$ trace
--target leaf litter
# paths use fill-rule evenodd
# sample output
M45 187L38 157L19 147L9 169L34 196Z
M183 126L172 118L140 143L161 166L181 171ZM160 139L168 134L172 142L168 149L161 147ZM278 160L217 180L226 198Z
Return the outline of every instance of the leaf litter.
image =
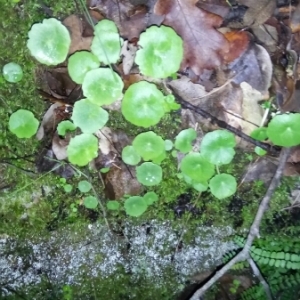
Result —
M263 101L270 101L270 95L277 97L273 103L277 109L284 111L300 111L298 98L299 90L299 64L292 60L294 51L297 55L300 51L300 41L299 20L296 16L300 6L287 8L288 16L291 16L291 24L285 19L281 22L280 15L284 8L277 8L275 1L266 0L258 2L253 0L239 1L237 8L228 7L227 1L166 0L146 1L146 4L133 5L131 1L122 1L92 0L87 3L94 21L107 18L115 22L122 38L126 40L122 49L123 60L115 66L124 80L126 89L132 84L146 78L141 75L132 60L135 54L139 34L152 24L171 26L184 40L184 56L177 79L167 83L188 102L203 109L212 115L248 135L255 128L261 125L264 111L259 104ZM76 86L70 87L66 68L63 64L56 70L45 70L43 90L53 96L67 98L76 90ZM73 15L67 18L64 22L71 32L71 48L69 54L79 50L90 50L92 35L88 22L83 18ZM39 135L40 140L53 135L52 144L57 151L63 152L67 146L67 140L59 151L57 147L61 144L54 133L56 124L53 125L53 116L55 111L52 107L44 117ZM111 199L117 199L128 192L125 188L118 191L119 180L129 169L117 168L105 179L106 185L111 187L107 191ZM181 113L183 130L188 125L197 128L199 124L209 130L219 128L203 117L190 110L182 109ZM93 163L99 171L109 161L121 161L120 152L113 150L99 156ZM295 174L300 158L296 151L290 159L295 167L289 165L285 174ZM247 180L255 180L261 178L262 168L256 169ZM240 147L253 149L253 145L237 138ZM260 164L264 169L273 170L274 162L270 164ZM71 102L79 100L81 87ZM43 162L39 161L39 170L44 171ZM125 183L128 179L128 174L121 180ZM47 154L55 158L53 152ZM61 176L66 176L62 170ZM113 108L118 110L120 106ZM99 144L101 149L101 138Z

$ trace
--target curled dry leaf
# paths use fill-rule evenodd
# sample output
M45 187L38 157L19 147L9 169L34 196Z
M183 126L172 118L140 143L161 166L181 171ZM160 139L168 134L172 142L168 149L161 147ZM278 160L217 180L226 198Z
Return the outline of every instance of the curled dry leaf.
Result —
M270 57L268 53L262 46L252 43L246 51L238 58L228 65L228 68L231 72L231 77L234 77L232 81L237 84L244 82L246 82L252 86L252 87L260 92L268 99L268 90L271 83L272 73L272 63Z
M52 150L58 160L63 160L67 158L67 148L69 144L71 136L68 133L65 138L60 138L57 132L57 130L53 136L52 143Z
M227 39L219 32L215 29L221 25L222 21L221 17L205 11L195 6L198 0L158 0L154 8L154 13L158 15L164 15L164 19L163 23L173 28L182 38L184 42L184 57L181 66L181 70L185 70L189 68L197 75L200 75L204 69L212 69L221 65L223 60L223 55L229 52L229 45Z
M105 18L109 19L115 22L119 30L120 35L125 39L132 40L139 37L140 33L145 30L148 25L147 22L147 15L149 8L144 5L139 5L135 6L129 1L122 1L100 0L88 0L89 7L93 10L98 10L101 14Z
M125 40L122 46L121 53L121 54L123 57L122 63L124 75L128 75L134 63L135 55L136 55L137 47L133 43L129 43L127 39L126 42Z
M71 36L71 45L69 50L69 54L71 54L77 51L82 50L90 50L91 43L93 38L92 36L86 37L82 37L83 31L83 26L82 21L78 16L74 15L70 15L70 16L66 18L63 22L64 25L69 29Z
M53 131L55 130L58 123L58 121L55 116L56 116L55 110L59 107L63 105L59 103L55 103L51 105L44 115L42 121L38 130L36 134L36 138L39 140L42 140L47 132Z

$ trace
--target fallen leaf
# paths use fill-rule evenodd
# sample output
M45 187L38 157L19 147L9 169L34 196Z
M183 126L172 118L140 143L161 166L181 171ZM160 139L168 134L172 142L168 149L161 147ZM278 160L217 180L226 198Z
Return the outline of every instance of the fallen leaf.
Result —
M229 46L226 38L215 29L220 26L222 22L222 18L214 14L205 11L195 6L197 0L158 0L154 8L154 13L158 15L164 15L164 24L173 28L182 38L184 42L184 57L181 66L181 70L184 71L189 68L197 75L200 75L204 69L212 69L221 65L223 61L223 55L229 52Z
M71 45L69 50L69 54L71 54L77 51L82 50L90 50L91 43L93 38L93 36L87 37L83 37L83 26L82 21L78 16L74 15L70 15L70 16L65 19L64 18L63 24L69 29L71 36Z
M267 51L261 46L254 43L251 43L248 49L238 58L228 65L228 69L231 73L232 81L237 84L244 82L246 82L252 86L252 87L260 92L268 99L268 90L270 86L271 82L273 66L269 55Z
M148 6L142 5L134 5L129 1L122 1L100 0L91 0L87 2L90 8L90 9L99 11L104 17L111 20L115 22L119 30L120 35L125 39L132 40L139 37L140 33L145 30L148 25L148 21L147 14L149 10Z
M248 32L242 31L231 31L224 34L225 38L228 40L229 44L229 52L224 55L224 59L226 63L230 63L231 62L242 55L247 49L249 45L249 41L250 41Z

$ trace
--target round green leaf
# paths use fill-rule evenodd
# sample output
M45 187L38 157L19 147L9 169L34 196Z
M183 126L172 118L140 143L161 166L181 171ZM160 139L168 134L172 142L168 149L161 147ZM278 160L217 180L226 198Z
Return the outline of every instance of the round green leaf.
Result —
M171 140L167 139L166 141L165 139L165 150L168 151L172 150L173 146L173 142Z
M152 131L142 133L136 136L132 143L132 145L135 151L146 161L151 160L157 157L164 152L165 152L165 147L164 140L159 136Z
M85 197L83 203L86 208L91 209L95 209L97 207L98 203L98 201L96 197L92 196L87 196L89 197Z
M183 57L183 43L181 39L172 28L164 26L156 27L158 26L152 26L143 33L140 36L138 44L141 48L137 51L135 61L138 65L142 74L156 78L165 78L178 71Z
M143 197L138 196L134 196L127 199L126 200L124 204L124 207L127 214L131 216L137 217L141 215L145 212L147 208L147 204Z
M108 105L121 98L122 96L122 92L124 84L119 75L113 71L109 68L99 68L87 72L82 84L82 88L84 96L88 98L92 102L100 106L103 105Z
M162 168L159 166L151 162L145 162L136 168L136 172L137 180L142 184L146 186L152 186L156 185L160 183L162 179Z
M61 136L65 136L67 130L68 131L72 131L76 129L76 127L71 121L67 120L60 122L57 127L58 134Z
M184 174L180 174L183 178L186 183L192 186L193 186L193 188L200 192L203 192L207 190L208 188L208 184L205 180L205 182L198 182L194 180L193 180L188 176Z
M123 42L118 33L118 30L114 22L107 20L102 20L94 27L94 34L95 36L92 42L91 51L96 55L98 59L106 65L110 64L115 63L120 59L121 46Z
M165 113L164 105L164 98L163 94L159 91L155 85L144 81L140 81L140 82L132 84L127 90L122 101L122 113L127 121L137 126L141 126L147 128L156 124L157 124Z
M260 156L263 156L268 152L263 149L257 146L256 146L254 150L256 154Z
M217 165L221 165L230 163L233 158L235 154L235 150L232 148L236 146L235 137L232 133L225 130L216 130L206 134L203 139L201 143L200 150L203 156L211 163Z
M96 137L94 135L90 134L83 134L73 137L68 145L67 152L69 161L73 164L75 164L79 166L84 166L88 164L91 160L97 157L98 153L98 141Z
M33 56L41 63L48 65L56 65L64 62L68 54L69 49L71 42L70 34L66 27L59 21L53 18L48 19L44 19L42 23L34 24L28 34L29 38L27 42L27 46Z
M83 180L79 182L78 185L78 189L83 193L89 192L92 186L91 186L90 182L86 181L87 180Z
M201 182L205 182L212 177L215 171L214 165L213 165L209 162L199 153L193 153L195 152L187 154L187 155L182 159L180 168L183 173L189 177L196 183Z
M161 154L152 159L152 162L156 164L160 165L162 162L166 157L166 151L161 152L163 153L159 153Z
M175 141L175 148L179 150L179 151L183 153L187 153L191 151L192 149L192 143L195 138L196 138L197 134L195 130L191 128L183 130L176 136Z
M39 125L39 121L34 117L33 113L27 110L21 109L19 109L19 110L15 112L10 116L9 123L9 130L13 133L19 138L29 138L33 136L37 131Z
M263 141L268 138L267 132L267 128L265 127L262 127L258 128L252 131L250 135L253 139L255 139L259 141Z
M137 152L133 146L127 146L123 148L122 153L122 158L123 162L124 162L129 165L136 165L140 162L141 158L141 157Z
M267 130L267 134L270 139L275 145L287 147L291 147L300 144L300 132L299 128L300 120L300 114L297 113L293 114L288 114L278 115L273 118L269 124Z
M3 66L3 75L6 81L13 83L19 82L22 78L23 76L23 72L21 66L16 63L12 62L9 63Z
M236 181L234 177L228 174L219 174L215 176L210 180L209 185L211 192L216 198L221 199L228 197L232 195L236 192L237 185Z
M66 193L70 193L72 191L73 187L72 185L68 184L67 184L63 186L64 190Z
M83 99L79 101L76 101L73 110L72 119L75 125L79 127L84 133L94 133L98 130L104 127L108 120L108 115L107 111L98 106L87 99Z
M151 205L152 204L158 200L158 195L154 192L147 192L143 197L147 204L147 205Z
M79 84L82 84L85 76L87 72L93 69L95 69L99 67L100 63L96 56L91 53L87 51L78 51L80 52L75 52L68 60L68 72L73 81Z
M112 200L113 201L108 201L106 204L107 208L110 210L118 210L120 206L120 203L118 201Z

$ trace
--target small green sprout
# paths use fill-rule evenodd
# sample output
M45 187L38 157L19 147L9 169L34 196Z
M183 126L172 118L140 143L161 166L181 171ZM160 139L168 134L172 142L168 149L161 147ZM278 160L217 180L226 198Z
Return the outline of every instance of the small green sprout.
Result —
M86 208L91 209L95 209L97 207L98 203L98 201L96 197L92 196L87 196L86 198L85 196L83 203Z
M73 123L81 129L83 133L94 133L100 129L104 127L108 120L108 115L107 111L97 105L93 103L87 99L83 99L76 102L74 106L72 117Z
M144 213L147 209L147 205L146 201L143 197L137 196L133 196L125 200L124 207L127 214L131 216L138 217Z
M141 81L133 84L126 90L124 97L122 101L122 113L127 121L137 126L141 126L147 128L151 126L156 125L165 114L165 105L164 96L161 91L157 89L156 85L149 83L145 81Z
M74 53L68 60L68 72L72 80L78 84L82 84L85 76L88 71L99 68L100 64L100 63L97 57L91 53L87 51L81 51Z
M127 146L123 148L122 153L122 158L123 162L124 162L129 165L136 165L141 161L141 157L137 152L133 146Z
M56 65L61 63L66 60L71 42L69 31L67 29L61 22L54 18L44 19L42 23L34 24L28 34L29 38L27 42L27 46L33 56L41 63L47 65Z
M268 125L267 134L271 141L276 145L286 147L290 147L295 146L300 144L300 132L299 128L300 120L300 116L299 112L294 114L288 114L278 115L274 117Z
M66 132L69 131L73 131L77 128L76 127L71 121L67 120L60 122L57 127L58 134L61 136L65 136Z
M136 136L132 143L132 145L134 149L145 161L152 160L159 156L160 155L165 152L165 144L163 139L152 131L148 131L140 134Z
M23 77L23 72L21 66L16 63L12 62L9 63L4 65L3 68L3 73L4 79L8 81L8 82L15 83L20 81Z
M98 153L98 141L96 137L94 135L90 134L82 134L72 138L68 146L67 150L68 158L70 162L79 166L84 166L88 164L91 160L97 157Z
M152 26L143 33L140 36L138 44L141 48L137 51L135 61L139 67L142 74L156 78L165 78L171 76L178 71L183 57L183 41L172 28L165 26Z
M118 33L118 30L114 22L109 20L101 20L95 27L94 35L95 36L92 42L91 49L92 53L102 62L106 65L110 64L115 63L120 59L121 46L123 42Z
M151 162L145 162L136 168L136 172L137 180L141 183L146 186L152 186L157 185L161 182L162 178L162 168L159 166Z
M92 186L91 186L90 182L87 181L87 180L83 180L79 182L78 185L78 189L81 191L79 192L86 193L90 191Z
M82 85L83 95L95 104L100 106L103 105L107 105L111 104L122 97L122 92L124 85L123 81L117 73L113 71L109 68L97 68L86 73Z
M207 159L211 164L220 165L227 164L231 162L235 154L234 148L236 144L234 134L225 130L215 130L215 131L207 133L202 140L200 148L201 153L205 159Z
M33 113L27 110L21 109L19 109L19 110L15 112L10 116L9 123L9 130L13 133L19 138L29 138L36 134L39 125L39 121L34 117Z
M183 130L176 136L175 141L175 148L179 150L179 151L183 153L187 153L191 151L192 149L192 143L195 139L197 135L196 131L192 128L188 128L190 129L185 129Z
M209 185L211 192L216 198L221 199L228 197L232 195L236 192L237 185L236 180L232 175L226 174L219 174L215 176L210 180Z

